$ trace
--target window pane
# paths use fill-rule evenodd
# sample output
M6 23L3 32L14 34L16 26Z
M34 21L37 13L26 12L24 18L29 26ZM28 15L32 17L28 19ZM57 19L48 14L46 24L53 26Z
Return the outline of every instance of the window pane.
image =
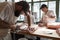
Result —
M60 20L60 0L59 2L59 22Z
M32 0L35 1L48 1L46 0Z
M23 0L15 0L15 2L18 2Z
M60 0L59 2L59 18L60 16Z
M24 15L20 15L17 20L18 21L24 21Z
M26 0L27 2L31 2L31 0Z
M49 10L53 10L56 15L56 1L50 1L49 4L48 8Z
M40 0L43 1L49 1L47 0Z
M29 3L30 9L29 9L31 12L31 3Z
M35 12L36 21L39 21L39 4L41 3L34 3L33 10L34 14Z
M7 0L8 2L12 2L12 0Z
M42 4L46 4L47 6L47 2L41 2L41 6Z
M0 2L5 2L5 0L0 0Z
M41 1L39 0L32 0L35 1Z

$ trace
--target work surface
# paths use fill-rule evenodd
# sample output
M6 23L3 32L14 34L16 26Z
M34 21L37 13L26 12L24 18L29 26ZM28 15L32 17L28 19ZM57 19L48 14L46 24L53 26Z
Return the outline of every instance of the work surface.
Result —
M60 36L56 33L56 30L48 29L41 28L37 29L35 32L31 33L34 34L47 37L52 38L59 38L60 40Z
M23 30L18 32L18 34L27 34L35 36L43 37L48 38L60 40L60 36L55 32L57 31L52 29L48 29L45 27L39 27L37 28L37 25L31 25L36 28L38 29L35 29L37 30L33 32L23 31Z

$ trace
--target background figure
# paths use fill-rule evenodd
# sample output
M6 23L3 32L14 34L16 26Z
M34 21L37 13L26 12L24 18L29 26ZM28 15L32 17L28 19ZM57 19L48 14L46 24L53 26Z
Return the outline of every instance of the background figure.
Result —
M48 9L47 5L43 4L40 8L43 12L43 16L42 17L39 24L37 25L41 26L45 26L43 25L47 26L45 25L50 22L55 22L56 20L56 15L52 10L48 10Z
M40 21L39 22L38 26L42 27L47 26L47 23L54 22L56 21L56 15L52 10L48 10L48 9L47 5L43 4L42 4L40 8L43 12L43 15ZM45 40L47 38L41 38L41 40ZM48 39L46 40L50 40L52 39Z

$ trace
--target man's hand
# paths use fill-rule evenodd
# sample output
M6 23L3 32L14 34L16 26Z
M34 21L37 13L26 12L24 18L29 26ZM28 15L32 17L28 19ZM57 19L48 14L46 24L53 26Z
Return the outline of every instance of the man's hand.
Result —
M16 25L10 25L10 29L13 30L17 29L16 28Z
M43 27L45 25L43 23L39 23L38 25L39 27Z
M32 25L29 27L28 26L28 31L31 33L35 32L39 27L37 27L39 26L34 24Z
M33 28L29 27L28 30L31 34L32 33L35 31L35 28Z
M12 25L9 27L13 30L20 30L21 25Z
M55 18L55 16L50 16L50 18Z

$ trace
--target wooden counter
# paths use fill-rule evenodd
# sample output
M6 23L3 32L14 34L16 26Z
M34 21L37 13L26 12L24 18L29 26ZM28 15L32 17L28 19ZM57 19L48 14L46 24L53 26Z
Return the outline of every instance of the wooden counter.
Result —
M24 31L24 30L18 32L17 34L24 34L36 36L45 38L49 38L55 40L60 40L60 36L56 33L56 30L44 28L45 27L39 27L36 31L32 32L32 33L28 31ZM34 24L33 26L35 26Z

